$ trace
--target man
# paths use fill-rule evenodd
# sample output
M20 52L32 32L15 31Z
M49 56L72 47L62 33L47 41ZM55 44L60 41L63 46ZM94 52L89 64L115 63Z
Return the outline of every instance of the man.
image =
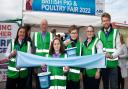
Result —
M110 54L113 55L114 53L114 51L115 53L117 49L120 48L121 44L120 39L119 32L118 30L113 28L111 24L111 16L107 13L103 13L101 17L103 27L101 29L98 33L98 36L101 41L102 41L103 45L103 51L107 54L106 57L108 57L107 60L107 68L103 68L101 72L102 72L102 77L104 89L118 89L118 67L117 69L118 63L118 58L110 59L109 60Z
M97 53L103 53L103 46L102 42L98 39L99 38L95 36L95 34L94 27L90 25L90 27L89 25L86 29L86 34L87 38L84 42L82 46L82 54L83 56L88 55L93 55ZM84 84L84 89L99 89L100 79L100 69L95 68L91 69L85 68L87 69L83 69L83 77L84 75L83 79L84 81L83 80Z
M47 31L48 25L48 24L47 20L43 18L41 24L40 23L41 32L35 32L34 37L33 36L34 40L34 41L36 49L36 50L35 54L41 56L46 56L49 52L50 44L53 39L53 37L51 33ZM43 66L41 69L41 67L37 68L36 72L38 73L42 72L46 72L47 70L47 68ZM37 79L37 88L40 89L39 82Z

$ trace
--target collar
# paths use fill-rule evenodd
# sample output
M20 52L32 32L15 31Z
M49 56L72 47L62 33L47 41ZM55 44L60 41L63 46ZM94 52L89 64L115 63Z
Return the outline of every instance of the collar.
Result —
M21 46L22 43L22 40L19 40L18 38L18 42Z
M107 29L104 28L104 32L108 32L106 31L110 32L111 27L110 27Z
M42 33L43 36L46 35L47 31L43 32Z

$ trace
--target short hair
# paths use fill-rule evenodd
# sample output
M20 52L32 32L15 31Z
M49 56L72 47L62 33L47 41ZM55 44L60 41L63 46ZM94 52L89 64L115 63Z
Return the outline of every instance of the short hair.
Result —
M46 18L42 18L41 23L40 21L40 26L42 29L42 25L44 21L48 26L48 22Z
M85 28L87 31L88 27L90 27L94 30L93 31L95 30L94 26L90 25Z
M68 31L69 31L70 34L72 32L70 31L77 30L78 33L78 27L76 25L72 25L70 26Z
M51 43L50 49L49 52L50 55L54 54L55 52L53 45L55 40L59 40L60 44L60 51L58 51L62 54L64 54L65 50L64 45L59 37L55 37Z
M105 12L105 14L104 12L101 16L101 20L103 17L106 17L110 19L111 21L111 17L110 14Z

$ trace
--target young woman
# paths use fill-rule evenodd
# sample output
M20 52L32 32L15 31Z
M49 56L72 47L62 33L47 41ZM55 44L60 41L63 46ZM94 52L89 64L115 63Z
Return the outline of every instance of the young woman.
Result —
M69 30L70 38L65 41L64 43L68 50L68 48L71 48L76 47L76 54L74 55L79 56L81 55L81 44L79 40L78 34L78 30L77 26L73 25L69 27ZM70 66L69 71L67 75L67 84L66 89L80 89L80 68L75 67L71 67Z
M65 77L63 67L48 66L49 73L50 71L51 73L51 85L49 89L66 89L66 75ZM63 44L60 39L61 38L56 37L55 39L54 37L53 43L52 41L49 53L49 57L58 58L64 58L65 56L64 52L64 48Z
M28 70L25 68L17 68L16 65L16 51L28 52L32 52L29 50L31 50L30 48L30 44L31 43L27 42L26 37L27 35L25 27L20 27L17 32L17 34L15 40L12 40L7 49L6 55L7 57L1 60L0 63L8 62L9 63L8 66L7 76L6 89L25 89L26 85L27 78L28 74Z

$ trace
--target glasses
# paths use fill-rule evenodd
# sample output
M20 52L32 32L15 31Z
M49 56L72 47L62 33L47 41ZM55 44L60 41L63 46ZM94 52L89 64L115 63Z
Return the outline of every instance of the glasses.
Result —
M77 32L71 32L71 34L77 34Z
M95 32L93 31L85 31L88 32Z

